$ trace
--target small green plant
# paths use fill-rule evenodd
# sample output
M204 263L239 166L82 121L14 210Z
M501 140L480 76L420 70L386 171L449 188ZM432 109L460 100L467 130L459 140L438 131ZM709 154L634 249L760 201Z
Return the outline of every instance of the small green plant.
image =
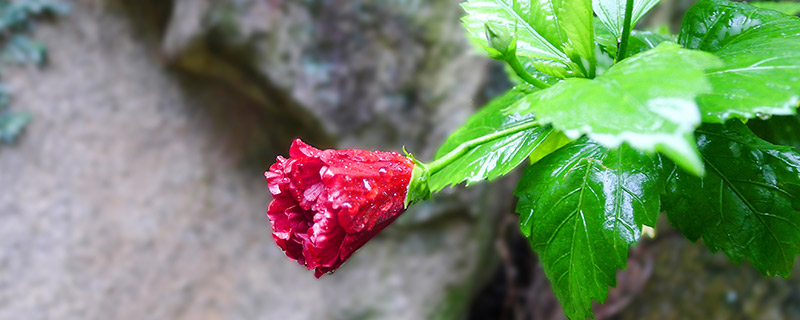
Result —
M30 63L41 65L45 63L47 52L44 45L30 39L27 34L32 27L34 18L48 15L65 14L69 11L69 7L63 3L45 0L34 0L16 1L0 0L0 52L3 62L8 62L20 64ZM6 143L11 143L31 119L31 114L26 112L13 112L9 110L9 92L6 87L0 85L0 140Z
M568 317L576 320L591 316L592 299L602 303L616 280L616 268L626 268L628 248L639 240L643 226L654 226L659 213L665 211L670 222L692 241L702 238L711 251L721 250L735 263L747 259L766 276L789 276L800 247L800 155L790 147L772 144L755 135L746 124L748 119L795 115L800 101L800 19L780 12L722 0L700 0L685 15L679 35L632 30L640 18L659 0L470 0L463 4L468 15L462 19L471 39L486 50L492 58L506 62L517 86L476 113L463 127L451 135L436 155L444 160L458 146L467 144L468 148L429 177L433 192L449 185L495 178L531 159L516 190L521 230L535 250ZM800 128L789 129L787 144L800 142ZM480 143L469 143L489 133L499 137ZM782 9L791 13L791 4Z

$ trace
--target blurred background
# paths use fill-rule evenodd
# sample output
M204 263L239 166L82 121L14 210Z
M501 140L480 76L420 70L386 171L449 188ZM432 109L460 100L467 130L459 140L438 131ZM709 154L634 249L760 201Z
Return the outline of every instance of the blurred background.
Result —
M264 212L270 199L262 174L279 154L286 154L291 140L297 136L318 147L400 150L404 146L420 158L430 160L439 144L477 108L509 87L502 66L471 50L460 24L460 1L395 0L67 0L68 12L38 17L27 35L46 46L46 64L4 63L1 81L11 96L11 110L29 112L33 119L13 143L0 145L0 319L563 319L563 314L528 243L519 235L512 194L517 175L468 189L449 190L416 207L354 255L340 270L317 281L312 273L287 258L273 242ZM788 279L764 278L748 263L735 267L722 253L712 254L702 245L689 243L662 221L655 238L646 240L632 250L628 269L618 273L618 289L612 289L606 304L595 307L597 319L800 319L800 268ZM674 33L692 0L665 0L639 24L645 28L670 25Z

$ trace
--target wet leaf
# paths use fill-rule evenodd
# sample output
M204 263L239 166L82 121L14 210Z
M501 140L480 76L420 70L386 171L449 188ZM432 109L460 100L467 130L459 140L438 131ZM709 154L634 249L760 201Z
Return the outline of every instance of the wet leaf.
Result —
M539 0L539 2L551 3L562 2L559 10L556 15L552 18L551 22L560 24L565 32L568 41L563 42L560 48L571 58L573 62L581 64L581 57L589 61L594 61L594 47L592 1L590 0Z
M626 0L594 0L593 5L594 11L597 15L599 19L608 29L614 36L616 40L620 39L623 31ZM657 4L660 0L634 0L631 23L633 28L639 20L645 14Z
M710 54L681 48L673 43L663 43L656 48L621 61L595 79L567 79L547 89L530 94L511 107L509 111L525 114L534 113L540 122L552 124L555 129L563 131L568 137L575 139L584 133L606 147L613 148L626 142L638 150L649 152L662 152L684 168L698 174L702 174L703 167L697 153L692 133L700 123L700 117L695 101L696 95L711 91L703 69L718 66L718 60Z
M800 2L788 2L790 1L780 2L759 1L757 2L749 2L748 4L764 9L768 9L778 11L788 15L796 15L800 14Z
M589 61L594 61L594 44L593 37L591 0L535 0L530 3L531 7L530 22L534 29L552 44L563 52L570 58L577 68L577 64L582 64L582 57ZM553 70L553 66L534 60L534 65L544 72L562 78L571 76L564 71Z
M518 57L519 61L522 66L531 76L551 85L557 83L561 78L571 77L571 73L565 65L554 61L538 59L532 59L528 57ZM532 86L526 81L518 76L512 68L506 63L504 67L510 82L516 86ZM529 90L536 91L540 89L533 87Z
M626 52L626 58L634 55L654 48L663 42L672 42L676 41L674 36L648 31L632 30L629 39L628 48ZM595 24L596 41L602 50L609 53L610 57L616 57L617 47L617 41L614 35L602 24Z
M712 52L722 60L725 66L708 70L708 77L714 91L700 96L698 100L704 122L720 123L732 117L753 118L761 114L787 115L795 113L800 101L800 18L788 16L778 12L759 8L743 3L737 3L720 0L703 0L694 5L687 13L682 25L679 41L684 46Z
M558 61L566 64L570 61L566 54L548 41L533 27L531 20L531 6L529 1L502 0L471 0L461 4L467 14L462 20L471 39L488 50L489 48L484 27L488 23L497 28L504 28L508 33L516 35L517 41L516 50L518 55L523 56Z
M774 144L785 145L794 147L796 152L800 152L800 114L789 116L773 116L766 120L756 119L748 121L747 125L756 134L760 137Z
M429 185L432 192L436 192L448 186L457 184L466 181L467 185L480 181L493 179L508 173L524 161L553 131L549 126L537 126L481 144L470 150L446 167L431 176L429 180ZM534 118L530 115L522 116L517 114L509 116L503 113L504 109L525 95L521 90L511 90L504 95L492 101L472 116L467 123L452 134L436 153L437 160L464 142L516 126L533 122Z
M555 131L551 134L538 146L534 150L529 156L529 160L532 165L551 153L572 142L572 140L565 136L561 131Z
M690 240L695 241L701 237L711 251L721 250L737 264L747 257L765 275L789 276L798 253L800 253L800 155L788 147L774 145L758 138L741 121L733 119L725 124L707 124L697 130L697 139L699 148L707 167L707 174L701 179L676 169L669 175L663 203L670 221Z
M538 254L548 278L568 317L575 319L584 319L591 316L592 299L602 303L606 298L609 286L615 286L616 269L626 266L628 248L639 239L643 225L654 226L659 209L659 195L663 187L660 158L656 155L646 155L624 145L616 150L609 150L586 138L582 138L543 158L527 169L515 192L519 199L517 211L520 215L521 230Z

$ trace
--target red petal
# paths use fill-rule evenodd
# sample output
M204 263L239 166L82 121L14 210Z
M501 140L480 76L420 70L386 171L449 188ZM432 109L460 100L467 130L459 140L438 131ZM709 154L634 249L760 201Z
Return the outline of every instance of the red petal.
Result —
M346 234L339 224L336 218L336 211L324 210L321 212L316 212L314 219L314 223L308 231L309 240L304 244L304 256L307 262L308 269L319 267L330 267L334 265L338 262L340 246Z
M299 139L295 139L289 150L290 158L302 158L307 157L318 158L321 151L305 143Z
M286 252L287 256L314 270L317 277L336 270L358 249L398 217L404 210L404 202L413 167L411 160L396 153L350 149L346 150L319 150L304 143L298 139L291 146L289 160L279 157L265 174L270 192L275 196L267 211L273 231L273 236L277 244Z

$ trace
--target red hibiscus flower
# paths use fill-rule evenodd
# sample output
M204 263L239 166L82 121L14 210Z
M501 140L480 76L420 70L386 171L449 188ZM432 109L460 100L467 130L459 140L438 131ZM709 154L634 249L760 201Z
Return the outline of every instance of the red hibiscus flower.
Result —
M269 190L274 195L267 212L273 231L273 238L285 252L287 256L310 269L314 269L317 278L328 272L334 271L357 250L405 211L409 186L415 166L414 161L397 153L351 149L347 150L319 150L296 139L289 150L290 159L286 159L280 156L265 174Z

